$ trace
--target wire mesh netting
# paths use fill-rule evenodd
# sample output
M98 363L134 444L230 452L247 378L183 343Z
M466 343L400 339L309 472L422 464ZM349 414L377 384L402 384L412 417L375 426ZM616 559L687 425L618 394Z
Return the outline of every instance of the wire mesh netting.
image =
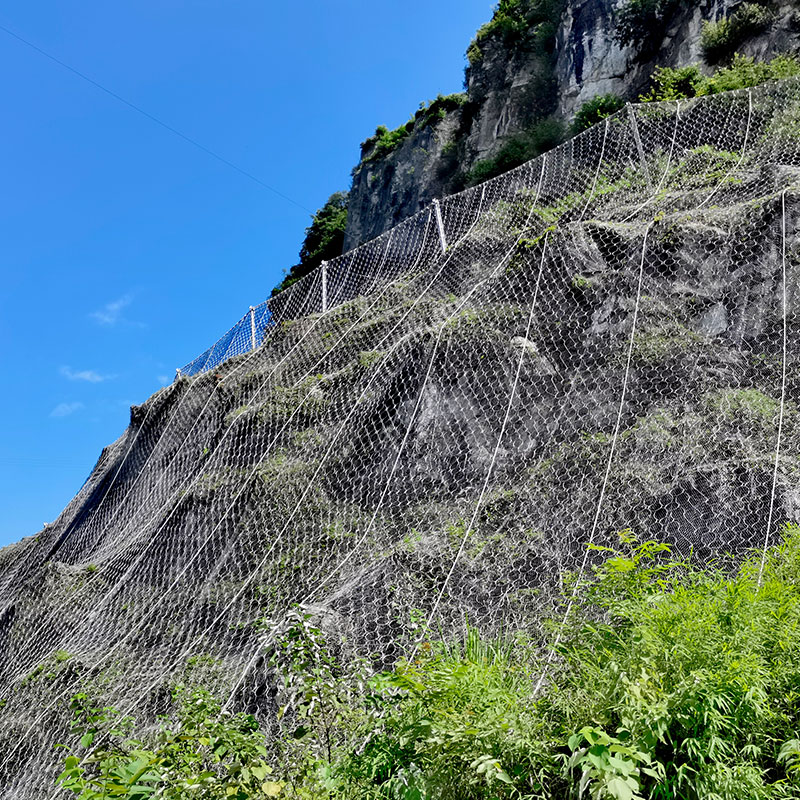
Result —
M79 690L146 722L165 710L169 686L177 681L202 681L228 704L256 715L268 730L276 722L264 645L295 603L308 607L344 653L387 665L413 648L420 622L445 638L469 621L484 631L512 628L534 632L567 573L588 568L587 543L607 544L626 527L701 558L765 547L776 540L783 521L800 517L798 334L800 330L800 84L793 80L749 90L671 103L631 106L528 164L441 202L441 228L434 208L426 209L377 239L335 260L248 314L173 383L133 410L129 429L103 453L89 481L52 526L0 553L0 779L3 797L54 797L59 742L70 743L68 699Z

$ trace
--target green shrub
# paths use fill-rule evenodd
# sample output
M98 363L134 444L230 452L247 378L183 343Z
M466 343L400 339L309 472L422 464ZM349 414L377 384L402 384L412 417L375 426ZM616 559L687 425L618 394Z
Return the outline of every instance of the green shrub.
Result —
M325 260L329 260L342 254L347 220L347 212L349 195L345 192L337 192L330 196L323 207L312 217L311 225L306 228L304 240L299 254L300 260L298 264L291 267L280 284L271 291L273 296L317 268Z
M547 48L555 32L555 23L563 5L562 0L500 0L494 11L492 19L481 27L477 32L467 51L468 63L473 66L484 57L480 45L489 38L500 38L507 47L517 44L532 31L531 45Z
M696 65L688 65L680 68L656 67L651 78L654 87L648 93L639 97L642 102L677 100L696 96L707 80Z
M605 94L597 96L582 104L571 123L571 131L576 134L588 128L619 110L625 105L625 101L616 94Z
M563 139L563 126L557 121L547 119L535 124L532 128L511 138L505 142L495 156L475 162L467 178L467 185L475 185L505 172L524 163L558 144Z
M361 149L367 153L362 160L362 164L385 157L398 148L414 129L415 125L414 117L406 123L391 131L383 125L378 126L373 136L362 142Z
M701 33L700 41L705 63L712 65L728 60L732 57L736 48L749 38L761 32L770 25L774 18L773 12L763 6L752 3L744 3L729 16L715 23L705 21Z
M774 57L771 61L757 62L752 58L737 53L729 66L719 68L709 77L703 76L698 67L693 65L677 69L662 67L655 68L652 78L654 85L650 92L640 97L643 102L653 101L674 100L717 93L756 86L771 80L778 80L800 75L800 60L797 56L784 54Z
M375 715L367 745L359 753L344 758L333 771L344 787L361 790L351 796L390 797L402 786L412 788L416 797L460 800L486 798L654 798L680 800L796 797L800 786L800 698L800 530L788 527L785 542L768 553L762 572L759 552L736 572L671 559L668 546L622 534L619 549L596 548L607 555L588 578L575 586L573 613L566 626L559 617L551 625L557 642L544 689L537 698L535 685L544 666L530 643L520 640L487 644L470 631L462 648L424 643L412 661L373 681Z
M122 718L112 707L96 707L84 693L76 694L71 701L74 718L73 730L81 734L79 749L67 756L57 784L83 800L104 800L109 797L127 800L146 800L152 796L177 800L199 796L207 800L241 800L280 796L284 784L274 779L267 761L266 740L252 715L226 713L212 696L203 690L191 692L178 688L173 695L179 706L174 722L164 721L158 734L146 742L132 737L133 720Z
M617 24L615 32L615 39L623 46L632 45L644 53L648 53L656 47L662 40L670 19L674 14L688 0L627 0L618 13Z
M667 543L641 542L625 530L614 547L590 546L595 565L580 575L567 575L563 598L543 627L550 645L521 634L489 640L467 627L463 641L447 643L424 638L425 612L413 611L409 627L418 642L407 659L388 671L371 675L364 661L347 667L335 657L310 614L293 610L281 626L264 621L276 637L269 664L284 735L272 743L282 768L280 780L268 768L264 738L250 716L225 714L207 693L179 694L176 718L148 741L131 738L131 721L120 720L114 709L92 707L81 694L72 700L82 749L68 756L59 783L85 800L201 797L216 800L260 797L431 800L563 800L574 797L615 800L776 800L800 795L800 526L787 526L782 543L744 559L737 569L728 558L703 566L672 557ZM761 398L736 398L732 413L763 411Z
M468 100L467 93L456 93L444 96L440 94L435 100L421 104L414 117L416 130L421 130L428 126L444 119L449 112L462 108Z

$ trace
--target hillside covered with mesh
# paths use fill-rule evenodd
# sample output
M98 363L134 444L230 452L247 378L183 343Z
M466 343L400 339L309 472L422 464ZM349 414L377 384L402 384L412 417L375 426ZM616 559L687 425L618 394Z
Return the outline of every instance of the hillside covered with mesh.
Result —
M273 681L265 654L288 612L298 603L310 610L344 657L365 656L380 668L411 652L420 635L447 637L468 622L484 632L522 628L531 634L567 578L592 566L587 543L606 544L627 527L701 559L774 545L783 522L800 518L800 85L795 80L744 91L669 103L632 106L513 172L445 200L326 267L303 279L246 318L170 385L133 410L129 429L104 451L89 480L54 524L0 553L0 795L5 798L57 797L58 743L71 743L69 698L81 690L145 723L170 710L169 687L178 681L203 683L229 706L254 714L268 731L275 722Z

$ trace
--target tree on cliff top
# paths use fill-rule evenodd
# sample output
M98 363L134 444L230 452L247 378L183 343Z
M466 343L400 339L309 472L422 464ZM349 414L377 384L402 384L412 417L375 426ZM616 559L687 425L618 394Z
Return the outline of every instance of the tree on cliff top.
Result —
M300 262L289 269L283 281L273 289L272 295L276 294L311 272L325 260L331 259L342 254L347 216L348 192L337 192L332 194L323 206L313 215L311 224L306 228L306 234L299 254Z

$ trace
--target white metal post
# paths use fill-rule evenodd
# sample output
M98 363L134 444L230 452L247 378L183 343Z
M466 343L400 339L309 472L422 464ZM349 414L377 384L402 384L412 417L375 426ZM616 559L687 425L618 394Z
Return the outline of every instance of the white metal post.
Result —
M653 188L652 182L639 132L638 125L633 107L630 102L626 104L631 127L637 148L640 161L645 177L649 191L652 192Z
M327 312L327 269L328 261L322 261L321 266L321 275L322 297L322 313Z
M250 316L251 338L251 350L256 350L256 340L255 317L255 308L252 306L250 306Z
M443 253L446 252L447 244L443 222L438 199L434 199L433 202L439 234L441 247Z

